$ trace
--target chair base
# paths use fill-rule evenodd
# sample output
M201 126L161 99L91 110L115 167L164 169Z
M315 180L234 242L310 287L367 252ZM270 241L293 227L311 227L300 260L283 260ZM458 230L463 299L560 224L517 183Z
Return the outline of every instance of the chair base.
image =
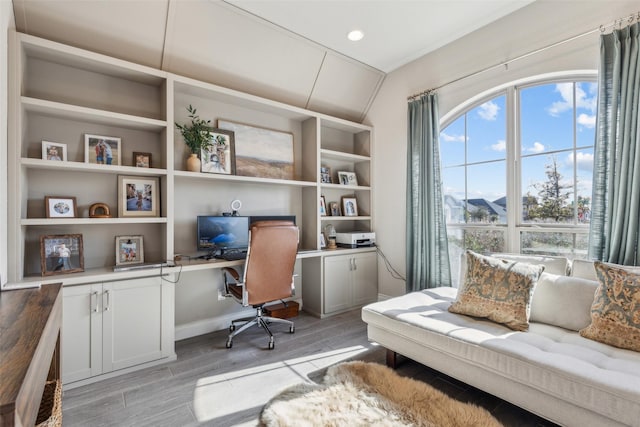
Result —
M233 338L253 325L257 325L263 327L263 328L269 336L268 349L272 350L275 346L275 339L269 328L268 323L281 323L289 325L289 332L294 334L295 330L294 322L289 320L263 315L263 306L256 307L256 316L237 319L233 320L229 328L230 332L226 344L226 348L231 348L233 345ZM244 324L238 329L236 329L236 323L241 322Z

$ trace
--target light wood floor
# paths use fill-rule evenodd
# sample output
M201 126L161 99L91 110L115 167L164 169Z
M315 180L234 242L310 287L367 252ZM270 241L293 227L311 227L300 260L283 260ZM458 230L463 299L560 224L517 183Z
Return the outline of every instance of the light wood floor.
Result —
M304 313L293 319L296 323L295 334L289 334L286 325L274 325L272 329L276 337L275 350L267 350L267 335L256 326L235 337L232 349L225 349L227 331L220 331L182 341L176 342L177 361L66 391L63 396L63 426L256 426L261 408L270 398L289 385L320 378L324 369L331 365L347 359L359 359L384 363L385 351L366 341L366 325L360 320L360 309L321 320ZM507 426L552 426L554 425L494 397L443 375L408 359L398 369L398 373L424 381L460 400L478 404L489 410Z

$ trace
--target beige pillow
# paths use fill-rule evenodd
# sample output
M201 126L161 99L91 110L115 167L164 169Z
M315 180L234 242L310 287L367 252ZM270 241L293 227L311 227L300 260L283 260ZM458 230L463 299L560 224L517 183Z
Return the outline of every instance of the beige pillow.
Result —
M536 283L543 270L544 266L497 259L467 251L465 282L461 284L456 300L449 308L450 312L477 317L487 318L495 322L503 324L512 329L523 331L528 329L531 296Z
M579 332L584 337L617 347L633 350L640 351L640 268L625 267L596 261L594 265L599 284L591 310L591 324Z

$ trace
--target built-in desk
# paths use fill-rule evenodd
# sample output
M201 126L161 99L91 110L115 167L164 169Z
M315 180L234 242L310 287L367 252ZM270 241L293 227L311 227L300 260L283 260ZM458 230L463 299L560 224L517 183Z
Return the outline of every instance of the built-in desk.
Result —
M60 333L62 318L62 285L58 283L30 289L10 290L0 292L0 426L33 426L36 420L46 380L60 379Z

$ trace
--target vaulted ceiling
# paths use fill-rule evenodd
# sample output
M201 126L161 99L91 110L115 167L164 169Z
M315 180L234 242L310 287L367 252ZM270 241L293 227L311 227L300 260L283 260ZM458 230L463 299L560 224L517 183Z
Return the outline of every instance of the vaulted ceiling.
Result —
M362 121L387 72L524 6L533 0L343 0L307 0L303 1L281 0L91 0L13 0L16 29L22 32L275 100L355 121ZM347 30L358 28L365 32L365 39L356 44L345 39Z

